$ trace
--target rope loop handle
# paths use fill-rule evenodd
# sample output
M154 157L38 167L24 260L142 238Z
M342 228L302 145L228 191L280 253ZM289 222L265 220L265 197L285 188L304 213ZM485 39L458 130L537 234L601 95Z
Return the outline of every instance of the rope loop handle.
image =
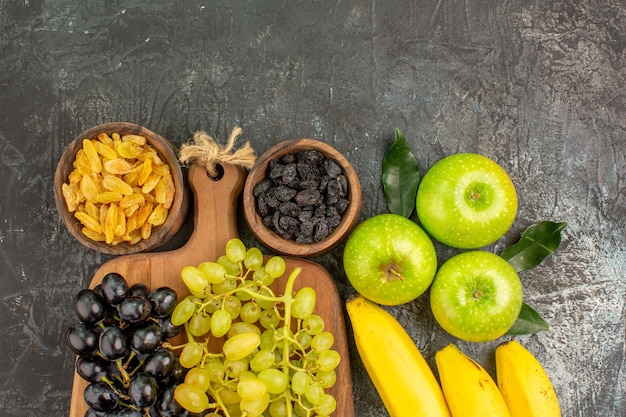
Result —
M220 163L228 163L241 166L247 169L251 169L257 158L254 151L249 142L247 142L241 147L233 151L235 143L238 138L242 133L241 127L235 127L229 136L227 142L224 146L220 146L215 139L204 131L197 131L193 137L193 143L182 144L179 154L179 161L184 165L188 166L194 163L205 167L209 175L213 178L218 177L217 165Z

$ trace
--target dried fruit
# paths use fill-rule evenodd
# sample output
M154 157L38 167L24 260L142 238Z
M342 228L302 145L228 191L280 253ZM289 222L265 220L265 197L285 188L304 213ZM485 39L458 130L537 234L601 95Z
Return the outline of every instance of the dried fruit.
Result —
M284 238L295 240L300 243L310 243L324 240L340 224L342 215L349 205L347 180L340 165L317 150L309 150L290 154L270 160L266 177L253 188L253 194L256 198L257 211L265 225Z
M84 139L73 163L74 168L68 176L67 182L62 185L62 194L68 209L83 226L82 233L92 241L103 241L114 245L124 241L132 245L151 236L152 228L164 223L174 200L176 190L169 166L163 162L154 148L148 144L144 136L132 134L120 136L117 132L110 135L102 131L95 139Z

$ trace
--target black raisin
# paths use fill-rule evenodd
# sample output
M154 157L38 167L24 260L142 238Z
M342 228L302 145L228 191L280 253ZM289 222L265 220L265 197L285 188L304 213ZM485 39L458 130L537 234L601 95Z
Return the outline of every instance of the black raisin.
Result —
M261 194L266 192L271 188L273 184L271 180L266 179L262 181L254 187L253 192L253 196L257 197Z
M295 163L291 163L287 165L286 164L283 170L281 179L283 184L287 184L291 183L297 179L298 172L297 171L297 167Z
M330 233L330 227L328 223L325 219L320 219L315 226L315 232L314 230L313 240L317 242L321 241L322 240L327 237Z
M313 235L314 227L315 226L313 222L309 221L305 221L300 223L300 229L301 235L305 236L309 236L309 237Z
M273 189L275 192L275 196L278 200L282 202L286 202L290 200L296 196L297 192L297 191L285 185L281 185Z
M296 161L296 157L295 154L285 154L281 159L281 160L284 164L288 164L292 163Z
M308 164L317 165L321 164L325 158L323 154L317 150L313 149L311 150L307 150L299 152L297 156L297 159L304 162Z
M320 182L315 180L307 180L305 181L299 181L295 184L295 188L300 189L298 190L311 189L318 189L320 185Z
M326 204L336 204L338 201L340 197L340 187L339 183L335 181L332 181L328 183L325 199Z
M291 217L297 217L301 214L302 210L300 206L299 207L296 203L289 201L281 203L278 209L282 214L287 215Z
M323 163L323 166L325 170L327 175L331 178L337 178L342 172L342 170L340 166L334 161L330 159L325 159Z
M322 198L322 194L318 190L314 189L306 189L299 192L295 195L295 200L297 205L302 206L317 205L321 202Z
M268 215L270 211L270 208L267 203L266 199L265 194L260 194L262 195L257 196L257 206L258 212L261 217L264 217Z
M339 214L343 214L350 204L348 200L344 198L340 198L337 202L335 206L336 207Z
M336 179L340 186L340 193L341 197L346 197L348 192L348 183L347 178L343 175L339 175Z
M279 225L282 230L286 234L290 235L290 237L298 233L300 229L300 224L297 219L289 216L281 216L279 220Z
M272 188L266 192L265 195L265 200L267 205L271 208L275 209L279 206L280 202L276 196L276 188Z

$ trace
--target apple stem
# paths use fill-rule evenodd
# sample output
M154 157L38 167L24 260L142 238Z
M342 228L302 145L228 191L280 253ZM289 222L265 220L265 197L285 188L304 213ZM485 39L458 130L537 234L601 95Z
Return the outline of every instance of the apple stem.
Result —
M483 293L483 291L479 290L475 290L473 294L473 298L477 299L482 297Z
M397 271L395 270L393 266L390 266L387 268L387 272L398 278L401 282L402 281L404 280L402 275Z

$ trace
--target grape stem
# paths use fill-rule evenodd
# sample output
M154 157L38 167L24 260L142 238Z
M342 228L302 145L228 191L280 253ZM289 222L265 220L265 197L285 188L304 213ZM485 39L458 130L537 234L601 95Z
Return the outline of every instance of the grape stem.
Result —
M291 328L291 320L292 306L295 300L293 294L295 280L301 271L301 267L297 267L291 273L286 283L284 293L282 297L285 308L284 318L283 335L284 339L289 339L289 331ZM289 343L283 343L282 365L282 369L287 378L289 378L289 370L290 366L289 359ZM292 405L290 397L286 402L287 408L287 416L292 417Z

